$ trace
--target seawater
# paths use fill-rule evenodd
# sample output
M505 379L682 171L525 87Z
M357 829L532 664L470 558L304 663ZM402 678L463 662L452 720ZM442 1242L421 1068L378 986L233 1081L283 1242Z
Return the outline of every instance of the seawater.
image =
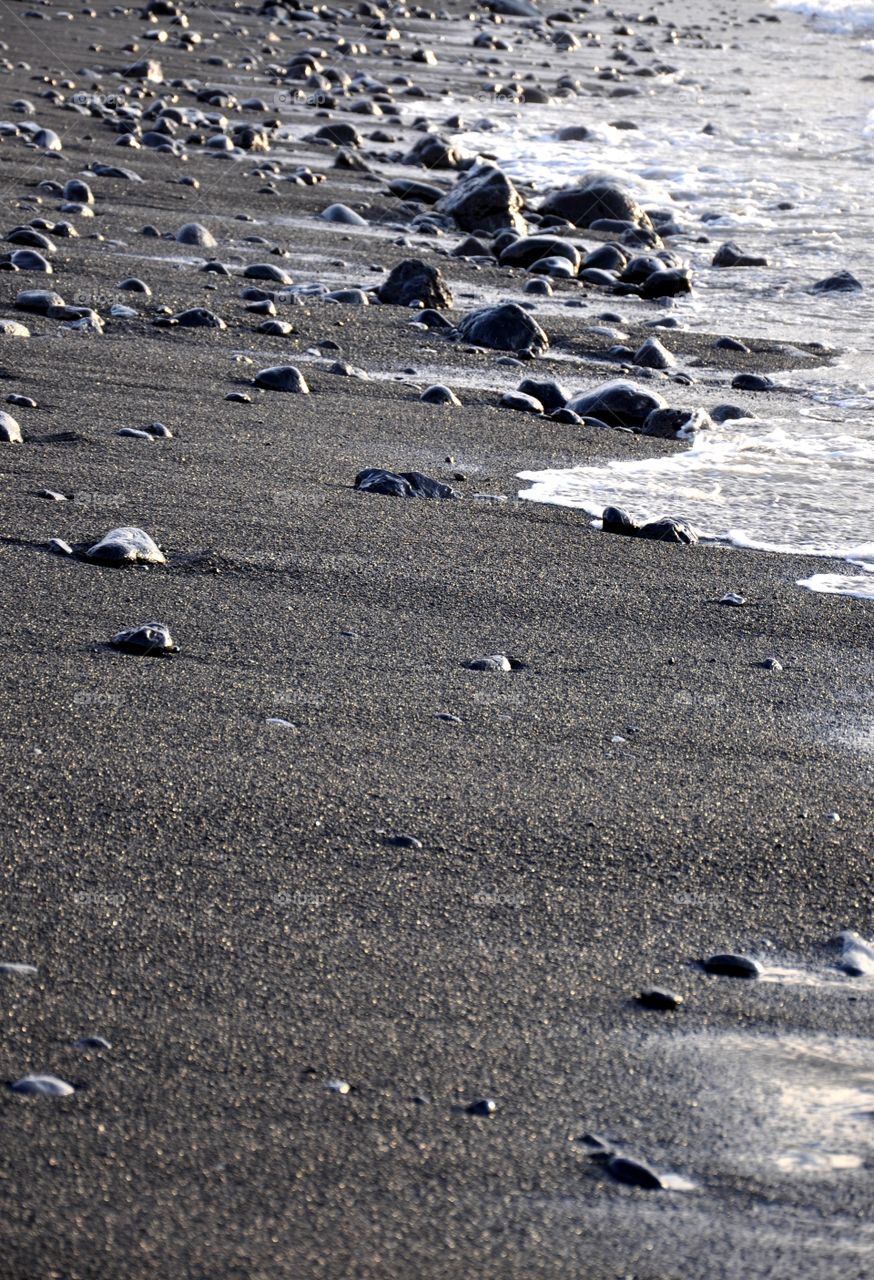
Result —
M874 599L874 223L874 4L830 0L802 5L780 0L781 24L727 26L718 44L663 49L676 73L645 81L642 97L584 100L520 110L491 103L482 124L474 117L456 138L468 149L491 153L509 174L544 191L569 185L594 172L610 174L634 190L646 207L670 209L689 234L668 242L691 262L696 278L695 294L672 305L669 313L690 331L793 342L819 342L840 352L837 362L778 374L775 379L790 390L779 416L763 416L762 401L725 385L689 388L688 403L739 402L760 416L701 432L689 448L658 459L522 473L524 499L573 506L597 516L606 504L623 505L640 519L675 513L692 521L704 536L740 546L836 557L848 562L847 572L816 574L803 585ZM745 252L768 258L768 268L712 269L712 253L723 240L735 240ZM810 295L808 286L837 270L850 270L865 287L861 294ZM605 309L618 311L629 324L652 316L652 309L605 295ZM584 142L560 143L555 132L568 123L585 124L591 135ZM623 117L637 122L638 129L616 128Z

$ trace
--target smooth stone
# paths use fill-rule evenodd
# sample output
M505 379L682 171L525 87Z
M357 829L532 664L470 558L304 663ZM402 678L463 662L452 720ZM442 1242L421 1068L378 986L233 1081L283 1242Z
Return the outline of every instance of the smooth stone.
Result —
M501 672L509 672L513 669L509 658L503 654L499 654L468 660L462 664L466 669L478 671Z
M175 240L182 244L204 248L217 248L217 241L210 231L200 223L188 223L181 226L175 235Z
M73 1042L73 1047L80 1050L111 1050L111 1043L102 1036L94 1035L88 1035L79 1038Z
M768 671L781 672L784 670L782 663L775 657L768 657L761 662L760 666Z
M12 976L34 976L38 972L37 967L26 963L16 962L0 962L0 974L6 974Z
M649 1009L663 1011L675 1009L684 1003L684 998L678 994L658 988L650 988L640 992L637 998L637 1002L644 1007Z
M769 376L746 373L740 373L733 378L731 384L732 388L749 391L765 391L773 389L776 385Z
M712 426L712 421L707 413L702 409L666 409L656 409L648 415L640 429L642 435L667 439L689 440L699 431Z
M367 293L360 289L340 289L325 295L325 301L337 303L345 305L370 305L370 299Z
M726 242L719 247L712 260L712 266L719 268L744 267L768 267L768 262L766 258L746 255L734 242Z
M207 308L199 307L193 307L179 313L171 318L179 327L200 327L221 330L227 329L226 322Z
M314 137L344 147L360 147L364 141L353 125L345 123L330 123L320 127L315 133Z
M553 296L554 291L548 279L538 276L526 281L522 289L523 294L547 297Z
M50 290L23 290L18 293L15 300L15 308L45 315L54 307L65 307L64 299L58 294Z
M269 280L287 286L292 284L293 280L289 273L273 264L265 263L255 263L246 267L243 273L244 277L248 278Z
M425 390L419 397L420 401L430 404L443 405L461 406L461 401L451 389L441 384L435 384Z
M0 442L9 443L23 443L23 439L20 426L16 419L7 412L0 410Z
M612 1177L621 1183L642 1189L653 1190L661 1190L666 1186L659 1176L646 1164L626 1156L614 1155L607 1162L605 1167Z
M525 310L514 303L504 303L499 305L480 308L464 316L458 326L459 336L467 343L492 349L520 352L529 352L533 355L543 354L549 348L549 339L539 324Z
M497 1109L497 1104L493 1099L487 1098L483 1098L471 1103L466 1108L467 1113L474 1116L483 1117L488 1117L494 1115Z
M721 404L716 406L709 411L709 415L714 423L721 424L727 421L747 419L754 419L756 415L749 411L740 407L729 404Z
M817 294L840 292L860 292L863 288L862 284L849 271L843 270L819 281L810 287L809 292Z
M576 226L585 228L602 219L615 220L651 229L650 219L631 194L609 179L596 175L582 185L553 193L539 205L540 214L552 214L565 218Z
M397 179L390 182L388 188L389 192L404 201L433 205L445 194L442 189L429 184L407 179ZM481 246L479 252L484 252Z
M521 213L523 200L513 183L498 166L490 161L482 160L459 176L453 188L436 203L436 210L451 217L459 229L465 231L493 231L503 228L511 228L524 234L527 229Z
M740 341L726 336L718 339L714 345L716 349L725 350L729 350L745 354L749 354L751 349L747 345Z
M629 382L618 380L606 384L592 392L583 393L571 399L566 406L583 417L594 417L609 426L639 429L654 410L667 408L667 402L657 394L642 390Z
M30 331L26 326L12 320L4 319L0 319L0 336L22 338L28 338L31 336Z
M366 219L349 207L341 203L335 203L330 205L317 215L320 219L331 223L356 226L368 226Z
M658 338L650 337L640 346L633 356L634 364L641 367L664 370L676 366L676 360L672 353L665 348Z
M602 532L626 536L638 536L640 532L640 525L622 509L614 506L609 506L602 512Z
M295 331L294 326L288 322L275 319L263 321L258 327L258 332L267 334L273 336L288 336Z
M762 971L758 962L748 957L733 953L718 953L707 958L703 963L704 970L709 974L745 979L754 979L759 977Z
M32 136L32 141L38 148L49 151L58 152L62 151L62 143L60 138L57 133L48 128L39 128Z
M386 843L395 847L413 849L422 849L423 845L422 841L412 835L406 834L396 834L387 838Z
M458 169L462 162L462 157L458 150L438 135L429 133L419 139L403 158L403 164L416 165L430 170L451 169Z
M432 308L426 308L417 315L415 323L420 325L429 330L433 330L441 332L447 332L453 330L454 326L440 311Z
M563 258L572 265L572 276L579 270L581 260L579 252L571 242L559 238L543 235L534 235L526 237L520 237L509 244L500 254L499 261L501 266L530 268L545 259Z
M238 403L251 403L251 397L244 393L238 391L234 391L226 394L223 398L227 401Z
M76 178L68 180L63 189L63 196L66 200L86 205L93 205L95 202L93 194L88 184L81 180Z
M646 279L640 287L640 294L644 299L651 300L663 297L671 297L683 293L690 293L692 289L692 277L688 268L676 268L655 272Z
M747 602L746 598L735 593L727 593L717 602L721 605L725 606L740 607L744 606Z
M66 1097L72 1095L75 1091L73 1086L53 1075L29 1075L22 1078L11 1085L12 1091L23 1095L57 1097Z
M47 544L48 550L55 554L69 556L73 556L73 549L71 545L65 541L59 538L51 538Z
M177 648L173 640L168 627L164 623L151 622L122 631L113 636L109 643L114 647L127 652L145 655L174 652Z
M411 498L436 499L459 499L459 494L450 486L426 476L418 472L394 473L378 468L368 468L358 473L355 479L354 486L358 491L376 493L384 496L397 496Z
M530 378L525 378L519 384L515 391L531 397L540 402L545 412L552 413L559 409L564 408L570 399L570 394L557 380L547 379L543 380Z
M347 1081L340 1079L331 1079L325 1082L325 1088L330 1092L340 1095L349 1095L351 1087Z
M263 389L304 394L309 394L309 388L301 372L293 366L281 365L260 370L255 376L253 381L255 386Z
M122 526L110 530L102 539L87 550L86 554L89 558L104 564L145 563L162 564L166 563L166 558L152 538L140 528L129 526Z
M401 262L390 273L387 279L376 291L380 302L386 305L408 306L413 303L421 303L427 308L452 307L453 301L450 288L439 269L420 260L413 259Z
M511 391L506 393L501 397L500 406L517 411L542 415L544 411L544 406L539 400L532 396L516 391Z
M576 425L585 425L585 420L581 416L565 406L553 411L549 414L550 420L561 424Z
M696 532L686 521L668 517L659 520L650 522L642 526L638 536L650 540L679 544L692 545L698 543L698 536Z
M9 243L22 246L26 246L40 250L44 254L51 255L55 253L55 247L48 237L31 227L27 226L21 226L13 229L5 238Z
M10 254L8 260L17 270L45 274L53 274L53 267L46 257L34 249L17 249Z
M858 977L874 974L874 947L853 930L842 931L831 943L839 952L838 967L849 976Z
M126 427L117 430L115 434L122 437L141 439L149 443L153 443L153 437L145 430Z
M573 263L563 256L555 256L539 259L529 269L530 273L554 279L573 279L576 273Z

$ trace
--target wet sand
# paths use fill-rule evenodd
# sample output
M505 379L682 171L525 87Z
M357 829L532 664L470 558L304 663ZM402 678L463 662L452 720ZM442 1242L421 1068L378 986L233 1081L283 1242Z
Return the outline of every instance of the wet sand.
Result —
M677 444L542 420L497 407L497 392L537 373L592 388L610 375L604 366L577 364L580 319L629 308L622 299L558 284L584 308L537 312L553 343L546 357L515 371L413 327L403 308L302 305L279 308L296 333L267 338L240 302L241 279L208 276L175 260L200 251L136 234L147 221L168 232L193 219L213 229L222 262L276 262L296 278L370 284L406 256L437 262L454 288L457 315L488 295L518 297L525 276L435 256L442 239L320 224L312 216L331 202L395 204L377 183L330 168L334 153L294 148L327 181L257 197L250 164L118 149L100 123L40 102L31 74L95 60L87 20L18 23L3 38L33 66L2 78L3 105L28 95L65 147L54 161L5 138L0 151L5 227L54 210L15 207L41 177L72 178L93 158L134 168L144 184L90 178L100 214L59 245L52 277L0 274L0 316L25 320L34 337L0 340L1 387L39 402L17 410L25 445L0 447L4 902L2 960L37 964L36 977L3 976L2 1079L49 1071L77 1086L69 1100L3 1096L3 1273L9 1277L450 1278L816 1276L868 1274L874 1136L854 1132L862 1166L806 1179L782 1166L743 1100L747 1081L736 1037L836 1037L871 1045L868 987L824 991L706 977L695 963L718 949L808 956L842 927L871 935L872 754L846 746L846 731L870 718L871 608L862 601L808 594L794 584L829 561L642 542L599 534L579 512L518 501L518 471L673 450ZM797 358L768 343L716 364L709 338L675 335L706 363L693 388L657 383L672 403L792 403L727 389L737 370L778 374ZM141 525L166 551L166 567L115 569L49 554L48 538L89 543L119 524ZM69 302L130 303L144 314L91 337L12 309L16 292L52 286ZM615 1184L580 1149L587 1129L694 1185L690 1193L648 1192ZM354 492L354 475L366 465L422 471L459 488L459 503L405 501ZM179 654L144 660L105 647L117 630L154 619L170 625ZM156 329L148 308L207 305L229 324L224 333ZM257 368L298 364L312 395L261 393L249 385ZM498 675L463 670L464 660L501 651L524 658L526 670ZM174 74L208 77L200 55L143 43ZM675 1013L643 1011L631 997L653 984L685 995ZM142 19L100 19L109 67ZM419 404L418 391L437 379L458 390L460 410ZM162 420L174 439L149 445L113 431ZM152 299L115 293L124 275L146 279ZM326 372L336 358L371 372L366 383ZM289 250L285 260L241 241L252 233ZM105 1035L111 1051L74 1050L82 1034ZM482 1097L498 1104L488 1119L463 1110ZM367 131L395 123L335 113ZM199 177L200 191L168 183L182 171ZM74 496L63 504L34 496L45 487ZM747 608L720 607L726 591L747 597ZM421 849L388 844L396 834L416 836ZM192 26L209 29L213 12L192 11ZM414 65L417 82L443 73ZM307 354L326 338L341 350Z

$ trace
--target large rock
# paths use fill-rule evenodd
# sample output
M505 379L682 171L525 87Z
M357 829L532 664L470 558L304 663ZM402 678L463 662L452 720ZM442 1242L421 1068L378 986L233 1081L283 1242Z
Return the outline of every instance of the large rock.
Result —
M140 528L129 526L123 526L112 529L97 543L91 546L86 552L87 557L100 563L116 565L134 563L147 563L162 564L166 563L165 557L158 546L151 537Z
M666 401L656 394L643 390L628 382L618 380L606 384L592 392L584 393L572 399L567 407L581 416L594 418L608 426L629 428L638 432L652 411L667 408Z
M300 394L309 394L309 388L300 370L293 366L273 366L261 370L257 372L253 381L255 386L263 389Z
M510 179L495 165L481 162L460 177L452 190L442 197L436 204L436 210L452 217L460 230L471 231L483 230L492 231L507 227L525 233L526 225L521 215L523 201Z
M415 471L406 473L394 473L378 468L367 468L356 476L354 487L359 490L389 496L430 499L456 499L460 496L452 487Z
M405 306L420 301L427 308L453 307L452 293L439 269L420 260L404 260L394 268L387 279L377 291L378 300L383 304Z
M535 356L548 350L549 342L547 335L529 313L514 303L506 303L478 309L463 318L458 327L459 336L465 341L475 345L494 349L518 352L529 352Z
M817 282L810 287L810 292L816 294L839 292L860 292L863 288L862 283L848 271L844 270Z
M581 260L579 252L573 244L560 238L541 235L536 235L520 238L507 246L501 253L499 259L501 266L520 267L529 267L545 258L560 257L567 259L572 265L575 275L579 268Z
M461 153L446 140L434 134L426 134L418 140L411 150L403 159L403 164L420 166L429 169L457 169L461 167L462 159Z
M607 219L620 221L651 229L651 223L646 213L630 193L608 178L594 177L583 185L553 193L540 206L540 213L555 215L565 218L578 227L588 227L598 220Z

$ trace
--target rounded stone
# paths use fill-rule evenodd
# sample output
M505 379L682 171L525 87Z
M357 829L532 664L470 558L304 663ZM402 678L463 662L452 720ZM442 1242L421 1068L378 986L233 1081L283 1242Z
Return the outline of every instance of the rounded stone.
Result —
M176 241L181 244L205 248L213 248L217 246L217 241L210 231L200 223L188 223L181 226L175 235Z
M434 384L421 393L419 398L422 402L434 405L449 405L460 407L462 402L449 387L441 384Z
M0 410L0 442L7 443L23 443L22 435L20 426L15 418L7 412Z
M263 389L292 393L309 394L309 388L300 370L293 366L281 365L263 369L256 373L254 380L254 385Z
M176 651L177 647L173 640L169 629L164 623L150 622L120 632L113 636L110 643L114 648L143 656L164 654Z
M758 962L751 958L735 953L717 953L707 958L703 963L704 970L709 974L744 979L755 979L759 977L762 971L761 967Z
M11 1085L12 1091L24 1095L53 1097L57 1098L71 1096L75 1091L73 1086L57 1077L52 1075L29 1075L20 1079Z
M158 546L150 536L141 529L133 526L121 526L108 531L101 540L86 551L87 557L100 563L111 565L138 563L164 564L167 560Z

